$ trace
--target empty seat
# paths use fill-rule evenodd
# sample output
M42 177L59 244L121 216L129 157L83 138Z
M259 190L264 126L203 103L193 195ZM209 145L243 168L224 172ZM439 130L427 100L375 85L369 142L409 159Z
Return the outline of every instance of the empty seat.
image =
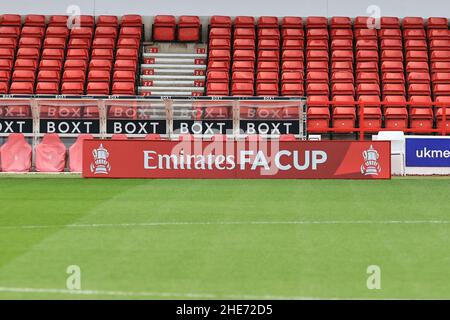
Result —
M55 37L67 39L69 35L69 29L65 26L51 26L49 25L46 30L46 37Z
M118 48L116 52L116 59L127 60L135 60L138 58L138 54L137 49L125 48ZM112 60L113 57L109 55L109 52L108 55L101 56L98 54L95 55L95 57ZM94 57L94 53L93 51L92 57Z
M138 39L132 38L119 38L117 45L117 48L134 49L138 49L140 45L140 41Z
M231 17L229 16L224 16L214 15L216 16L212 16L210 20L210 25L211 27L224 28L231 28L232 22Z
M157 15L154 20L153 27L153 41L174 41L175 39L176 21L174 16L166 15Z
M93 59L101 59L110 60L112 61L114 57L114 54L112 49L99 49L97 48L92 50L91 57ZM125 50L123 49L118 49L117 54L119 54L119 50ZM82 58L82 56L81 54L78 58L78 59Z
M7 140L0 148L0 165L1 171L8 172L28 172L31 168L31 164L32 148L28 142L25 139L24 135L20 133L10 133Z
M86 75L84 71L83 70L75 69L64 70L63 76L62 78L64 82L79 82L83 83L85 81Z
M127 14L122 16L121 23L122 26L131 27L142 27L142 18L140 15L134 14Z
M21 37L29 37L42 38L44 35L44 27L26 26L24 26L21 31Z
M254 94L254 88L252 83L247 83L237 82L232 84L232 89L231 89L233 97L234 96L253 96Z
M75 60L70 59L72 60L66 60L64 64L64 70L76 70L80 71L85 72L87 67L87 61L85 60Z
M0 26L11 26L20 27L21 25L21 16L16 14L2 14L4 15L0 15Z
M62 61L64 58L64 50L62 49L50 49L44 48L43 52L42 53L42 59L51 60L57 60ZM87 55L87 50L86 53Z
M33 74L37 67L37 61L32 59L16 59L14 66L15 71L20 70L29 70L33 72Z
M443 17L429 17L427 23L429 29L448 29L448 19Z
M256 87L256 94L259 96L277 96L279 95L278 90L278 84L272 83L258 83Z
M85 49L89 50L91 46L91 39L89 38L71 38L69 42L68 47L70 49Z
M48 26L67 26L68 16L62 15L54 15L50 17Z
M40 55L40 53L38 49L36 48L19 48L17 52L17 56L15 57L22 59L32 59L36 60L39 59Z
M112 94L115 95L134 95L135 93L135 86L134 82L114 82L112 88Z
M34 90L34 83L30 81L28 82L12 82L10 88L9 93L14 94L33 94Z
M313 28L327 28L328 26L328 20L326 17L312 16L308 16L306 20L306 26L308 29Z
M86 91L88 95L109 95L110 91L110 89L109 82L89 82L87 85L87 87Z
M95 38L106 38L115 39L117 36L117 29L116 27L106 26L98 26L95 31Z
M234 22L235 27L244 28L254 28L255 24L255 18L251 16L236 16Z
M109 82L111 77L111 76L110 72L106 70L94 69L92 70L90 70L88 74L88 81L91 82Z
M117 16L107 15L100 15L97 19L96 25L98 30L98 27L112 27L117 28L119 23L118 21L118 17Z
M120 30L119 34L119 38L131 38L135 39L140 40L142 35L142 29L137 27L122 27Z
M74 95L83 95L84 93L84 84L81 82L63 82L62 86L61 87L61 94Z
M229 91L228 84L226 83L219 83L213 82L209 82L207 83L206 94L209 96L227 96L229 95Z
M65 49L66 45L66 41L64 38L54 37L46 37L44 41L44 48L55 49Z
M54 82L59 83L60 77L60 73L59 71L51 70L40 70L37 77L37 81L40 82Z
M36 157L36 170L40 172L62 172L65 167L66 147L61 141L57 134L45 134L41 142L37 145L35 149Z
M92 59L89 64L89 68L91 71L94 70L103 70L110 71L112 67L112 63L110 60ZM124 60L120 60L118 61L122 61ZM128 61L127 59L126 61Z
M117 72L117 70L131 71L136 72L137 66L137 62L132 60L128 60L116 59L114 63L114 68ZM92 63L96 60L91 60L91 64ZM101 61L105 61L103 60L99 60L99 62Z
M186 42L190 41L192 42L196 42L200 40L200 20L198 16L180 16L179 18L178 29L178 40Z
M57 95L59 92L59 86L58 82L38 82L36 86L36 94L46 94Z

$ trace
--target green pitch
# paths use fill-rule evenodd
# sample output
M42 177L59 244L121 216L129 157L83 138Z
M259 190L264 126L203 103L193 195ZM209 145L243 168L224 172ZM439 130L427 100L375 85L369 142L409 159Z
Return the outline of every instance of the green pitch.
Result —
M123 299L176 299L341 298L450 298L450 178L398 178L390 181L174 180L87 180L76 177L46 176L5 176L0 178L0 299ZM67 268L72 265L80 266L81 291L67 290ZM379 265L381 289L368 290L366 283L368 265Z

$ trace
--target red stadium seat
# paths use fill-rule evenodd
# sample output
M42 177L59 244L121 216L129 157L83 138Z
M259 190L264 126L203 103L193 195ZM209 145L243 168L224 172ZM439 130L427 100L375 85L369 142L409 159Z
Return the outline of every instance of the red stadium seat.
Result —
M111 71L112 67L112 62L108 60L94 59L92 59L89 64L89 68L91 71L94 70L100 70ZM121 59L120 61L122 61ZM83 69L85 69L84 67Z
M20 27L21 25L21 16L16 14L2 14L4 15L0 15L0 26L11 26Z
M26 172L30 171L31 167L32 153L32 148L28 142L25 139L24 135L20 133L10 133L7 140L0 148L0 165L1 171L8 172Z
M231 17L227 16L223 16L215 15L216 16L212 16L210 20L210 25L211 27L224 28L231 28L232 22Z
M97 26L96 30L95 31L95 38L98 39L108 38L114 40L117 36L118 32L116 27L108 26Z
M100 59L111 60L111 62L114 58L114 53L112 49L93 49L91 54L91 58L94 59ZM78 59L82 59L89 60L87 55L84 59L83 57L84 56L80 54L77 58ZM117 51L117 55L119 54L119 50L125 50L123 49L118 49ZM69 53L68 56L69 58Z
M190 41L195 42L199 41L200 37L200 20L198 16L180 16L179 18L178 29L178 40L181 41L186 42Z
M44 48L43 52L42 53L42 59L51 60L57 60L62 61L64 58L64 50L62 49L50 49Z
M430 17L429 19L428 17L428 22L427 24L429 29L448 29L448 22L447 18L437 17Z
M117 45L117 48L134 49L138 49L140 45L140 41L138 39L132 38L119 38Z
M66 47L66 41L64 38L52 37L46 37L44 41L44 48L53 49L63 49L63 51Z
M44 27L26 26L24 26L21 31L21 37L28 37L43 38L44 34Z
M40 55L40 53L38 49L36 48L22 48L22 47L18 49L16 57L20 59L31 59L35 60L39 59Z
M209 82L207 84L206 92L208 96L227 96L229 95L229 91L228 84L224 83L221 83Z
M97 24L96 22L97 27L112 27L117 28L119 24L118 18L117 16L105 15L100 15L97 19Z
M36 86L36 94L46 94L57 95L59 92L59 84L56 82L38 82Z
M87 61L85 60L66 60L64 64L64 70L76 70L80 71L85 72L87 68Z
M37 145L35 149L36 157L36 170L40 172L61 172L65 169L66 147L62 142L57 134L45 134L41 142Z
M45 27L46 22L45 21L45 16L43 15L30 14L25 17L24 25L27 26Z
M60 79L60 75L59 71L51 70L40 70L37 77L37 81L40 82L52 82L59 83Z
M15 71L22 70L28 70L33 72L33 74L36 70L37 66L37 61L32 59L16 59L16 60L14 64L14 69Z
M82 82L63 82L61 88L61 94L74 95L83 95L84 93L84 86Z
M142 36L142 29L137 27L123 27L120 29L119 38L134 38L132 39L140 40Z
M34 90L34 83L32 82L12 82L10 88L9 93L14 94L33 94Z
M76 142L72 145L70 146L69 151L69 171L72 172L81 172L82 170L82 149L83 141L89 139L93 139L93 136L89 134L80 134L77 138Z
M153 27L153 41L174 41L175 39L176 21L174 16L164 15L157 15L154 20Z
M135 93L135 86L134 82L114 82L112 88L112 94L115 95L134 95Z
M70 49L85 49L89 50L91 46L91 39L89 38L71 38L69 42L68 47Z
M46 33L46 37L55 37L67 39L69 35L69 30L66 25L62 26L53 26L49 25L47 28Z
M255 26L255 18L251 16L236 16L234 22L235 27L244 28L254 28Z
M131 71L136 72L137 66L137 62L132 60L126 60L116 59L114 65L114 70L118 71L120 70L127 71ZM93 61L95 60L91 60L91 64Z
M60 15L53 15L52 17L51 15L49 22L49 26L67 26L68 16Z
M127 14L122 16L121 23L122 26L131 27L142 27L142 18L140 15L134 14Z
M117 59L126 60L137 60L138 56L138 54L137 49L125 48L118 48L116 52L116 57ZM103 58L111 60L113 59L112 55L110 56L104 56ZM94 58L94 54L93 52L93 56Z
M110 91L109 82L88 82L86 91L88 95L109 95Z

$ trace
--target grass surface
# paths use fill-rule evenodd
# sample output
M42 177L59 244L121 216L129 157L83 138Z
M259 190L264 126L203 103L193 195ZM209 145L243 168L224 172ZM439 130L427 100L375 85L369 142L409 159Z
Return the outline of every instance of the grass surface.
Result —
M385 181L275 180L88 180L70 176L6 176L0 178L0 299L141 298L145 299L178 298L450 298L450 179L420 178ZM76 295L66 289L66 267L77 264L81 269L81 291ZM378 265L381 269L381 290L367 290L368 265Z

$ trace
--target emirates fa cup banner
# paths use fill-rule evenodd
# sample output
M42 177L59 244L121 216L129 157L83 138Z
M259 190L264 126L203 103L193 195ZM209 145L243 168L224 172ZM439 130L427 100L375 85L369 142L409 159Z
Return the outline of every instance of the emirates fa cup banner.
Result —
M249 178L276 179L391 179L390 141L276 141L175 141L125 140L93 140L83 141L83 177L90 178L158 178L245 179Z

